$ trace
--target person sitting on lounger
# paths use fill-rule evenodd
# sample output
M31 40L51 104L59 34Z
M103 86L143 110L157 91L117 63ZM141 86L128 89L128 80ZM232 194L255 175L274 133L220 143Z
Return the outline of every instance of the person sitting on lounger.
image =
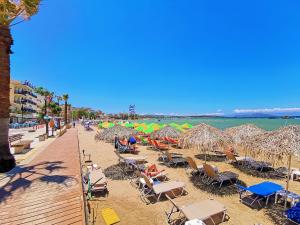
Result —
M235 154L235 149L231 146L230 146L225 150L230 153Z
M145 171L145 174L150 177L151 177L155 176L164 171L164 170L159 171L155 164L150 165Z
M128 145L132 147L134 150L135 148L135 146L137 142L135 138L133 136L130 136L129 140L128 138Z

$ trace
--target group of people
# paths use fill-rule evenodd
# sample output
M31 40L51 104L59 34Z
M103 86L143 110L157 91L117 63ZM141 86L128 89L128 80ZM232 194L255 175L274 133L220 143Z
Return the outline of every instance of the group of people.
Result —
M123 138L120 139L117 135L115 135L114 146L115 144L115 149L118 149L118 144L119 144L130 147L132 149L136 149L137 139L136 141L135 137L131 136L127 139L123 137Z

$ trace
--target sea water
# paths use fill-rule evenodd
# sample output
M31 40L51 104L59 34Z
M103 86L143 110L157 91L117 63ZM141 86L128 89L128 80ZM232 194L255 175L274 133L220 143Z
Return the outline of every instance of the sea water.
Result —
M228 128L245 124L253 124L263 129L268 130L274 130L287 125L300 125L300 119L287 119L277 118L273 119L263 118L201 118L189 119L185 118L181 119L175 118L177 119L153 119L141 120L138 122L153 123L163 124L176 123L180 124L189 123L195 125L202 123L208 124L215 127L223 130L227 128Z

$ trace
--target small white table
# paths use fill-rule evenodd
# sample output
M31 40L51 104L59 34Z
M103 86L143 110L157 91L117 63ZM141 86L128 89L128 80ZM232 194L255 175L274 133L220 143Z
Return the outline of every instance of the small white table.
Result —
M300 195L299 195L295 193L284 190L279 190L281 191L277 191L275 197L275 203L277 203L278 199L278 197L286 198L287 195L287 200L290 200L291 202L291 206L293 206L298 202L300 201Z
M300 175L300 170L292 170L291 175L291 180L295 181L293 180L298 179L299 179Z

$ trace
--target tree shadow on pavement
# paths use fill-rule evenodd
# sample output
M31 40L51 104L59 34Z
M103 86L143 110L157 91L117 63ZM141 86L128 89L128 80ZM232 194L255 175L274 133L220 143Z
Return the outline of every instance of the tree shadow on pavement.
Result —
M18 166L14 168L14 169L7 173L5 177L0 179L0 203L6 201L9 197L13 196L15 192L20 192L24 191L28 189L36 182L44 182L48 184L50 183L57 184L61 184L67 186L73 183L76 179L72 176L52 175L48 175L59 170L66 168L67 167L62 166L63 161L46 161L34 165L26 166Z

